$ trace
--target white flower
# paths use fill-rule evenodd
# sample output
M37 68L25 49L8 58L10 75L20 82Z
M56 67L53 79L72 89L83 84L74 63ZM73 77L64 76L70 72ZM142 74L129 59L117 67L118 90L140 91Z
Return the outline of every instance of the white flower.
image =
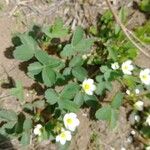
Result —
M140 93L140 90L139 89L135 89L135 93L138 94Z
M74 113L67 113L69 114L65 114L64 119L63 117L64 124L66 128L72 131L75 131L76 127L79 126L80 123L78 119L76 114Z
M146 122L150 127L150 116L149 114L146 120Z
M142 111L143 109L144 102L142 101L137 101L134 105L134 106L137 110Z
M94 84L94 80L92 79L85 79L82 84L82 88L84 89L85 93L89 95L93 95L93 93L96 89L96 86Z
M139 122L140 120L140 116L139 115L135 115L134 117L135 121Z
M133 73L131 72L134 68L132 64L131 65L132 61L130 60L125 61L122 65L122 67L121 67L124 74L131 75Z
M121 149L122 150L126 150L123 146Z
M40 136L41 135L41 131L42 125L41 124L37 124L34 129L34 131L33 131L35 135L39 135Z
M131 132L132 135L135 135L136 133L133 129Z
M147 85L150 85L150 69L143 69L145 70L141 70L140 73L140 78L142 82L143 83Z
M85 60L88 58L87 55L83 54L85 55L82 55L82 59Z
M58 135L56 137L56 142L60 142L63 146L66 142L66 141L70 141L72 137L71 132L66 130L62 129L62 132Z
M150 150L150 146L148 146L147 145L146 150Z
M129 95L131 94L130 90L126 90L126 94Z
M119 69L119 65L118 62L114 62L116 63L111 64L111 68L114 70L115 70Z

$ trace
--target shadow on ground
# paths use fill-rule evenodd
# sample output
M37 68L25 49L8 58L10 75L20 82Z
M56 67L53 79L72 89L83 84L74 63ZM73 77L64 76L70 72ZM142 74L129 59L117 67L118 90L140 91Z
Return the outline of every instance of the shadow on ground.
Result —
M0 150L9 150L7 149L12 150L17 150L13 147L12 143L11 143L9 138L7 138L0 134Z

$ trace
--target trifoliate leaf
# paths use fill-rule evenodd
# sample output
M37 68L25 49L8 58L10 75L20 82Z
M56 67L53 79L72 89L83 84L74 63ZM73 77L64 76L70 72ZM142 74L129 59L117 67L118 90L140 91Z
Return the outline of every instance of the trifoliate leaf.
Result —
M68 33L68 28L64 27L63 21L59 18L57 19L55 20L57 21L55 21L53 26L51 27L47 27L43 28L43 31L48 37L53 38L60 38L66 36Z
M20 34L20 40L21 38L22 45L21 45L17 47L16 48L13 54L15 58L16 59L26 61L32 58L34 55L37 49L39 49L38 45L37 44L34 39L30 36L26 34L22 34L21 36Z
M59 101L60 99L59 100L59 95L52 89L47 89L45 93L45 98L46 98L48 103L52 105Z

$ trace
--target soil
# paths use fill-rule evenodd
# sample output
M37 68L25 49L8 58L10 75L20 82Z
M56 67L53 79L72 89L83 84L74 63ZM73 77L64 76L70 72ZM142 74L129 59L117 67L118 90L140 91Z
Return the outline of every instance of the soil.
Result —
M107 8L107 6L103 0L40 0L28 0L28 3L25 5L20 5L16 8L16 12L14 10L16 3L15 1L8 0L0 2L0 85L0 106L9 109L13 109L18 112L20 108L18 103L14 97L10 95L9 89L14 86L14 80L21 80L26 88L32 86L35 91L40 90L40 87L35 89L36 85L33 80L29 79L26 75L24 70L26 70L27 64L23 63L22 62L20 66L20 62L13 59L12 53L13 51L13 45L11 40L12 36L19 32L23 32L30 28L35 23L41 25L45 23L49 24L53 22L55 18L59 16L62 17L66 25L71 25L72 29L74 29L76 25L80 25L86 27L92 24L96 24L96 19L98 14L102 14ZM107 123L101 121L97 121L90 118L90 110L86 108L84 109L78 114L80 122L80 126L77 133L74 137L72 141L70 146L70 150L120 150L124 147L128 150L142 150L143 146L140 142L136 141L136 135L131 143L128 138L131 138L130 133L132 129L127 115L129 111L124 107L120 107L120 115L117 127L114 131L110 130ZM146 19L145 15L137 10L138 9L133 8L133 3L129 0L121 1L113 0L113 5L116 9L125 4L128 7L130 15L130 21L127 26L131 29L135 27L144 23ZM42 150L57 150L56 146L49 141L45 141L38 144L33 142L27 149ZM19 150L23 149L16 139L13 140L1 141L1 135L0 137L0 149L14 149ZM141 54L140 54L136 61L136 63L143 67L150 67L150 63L148 58ZM31 92L33 91L25 90L26 99L30 101L35 95Z

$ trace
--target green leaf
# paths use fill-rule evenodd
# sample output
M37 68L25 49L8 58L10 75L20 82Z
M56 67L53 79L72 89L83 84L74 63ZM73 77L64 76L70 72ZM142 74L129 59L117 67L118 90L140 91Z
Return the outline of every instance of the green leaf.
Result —
M68 110L72 112L76 112L79 111L79 106L74 102L69 100L63 99L62 99L58 101L59 107L60 109L64 109Z
M62 50L60 54L62 56L60 57L66 58L67 57L71 58L70 57L75 54L74 47L70 44L69 44L65 45L65 47L63 48L63 52Z
M44 83L46 86L51 87L56 81L56 77L55 73L51 68L47 67L45 67L42 71L42 76Z
M100 69L102 73L108 72L106 71L110 69L106 66L101 66Z
M98 120L103 120L110 121L111 117L111 106L109 105L105 106L104 106L98 110L97 110L95 115Z
M79 92L79 88L80 88L78 84L74 83L69 83L69 84L65 86L60 95L60 98L63 99L73 99L76 93Z
M109 58L113 59L114 62L118 60L117 59L118 54L116 50L117 49L115 49L112 47L107 47L107 49L109 53Z
M97 95L102 95L105 89L105 82L104 81L100 82L98 85L97 83L96 90L97 91L95 91Z
M4 109L0 110L0 121L17 121L18 118L16 112L15 112L11 110L2 110Z
M36 75L40 73L42 71L43 67L39 62L35 62L33 63L28 66L28 70L31 74Z
M48 103L52 105L59 101L60 99L59 100L59 95L52 89L47 89L45 93L45 98L46 98Z
M73 35L72 41L71 42L73 46L75 46L83 39L84 31L80 26L78 26L75 31Z
M28 131L24 132L23 133L21 139L21 141L20 141L23 146L29 145L30 143L30 132Z
M104 74L104 79L107 81L110 79L112 70L110 69L108 69Z
M84 62L82 58L83 57L78 56L74 56L73 59L72 58L69 64L70 67L81 66L82 66L83 62Z
M71 72L72 68L68 67L64 69L63 74L65 76L67 76L71 74Z
M98 109L96 108L99 107L98 100L96 96L94 95L89 95L85 94L84 96L84 100L87 105L94 108L94 109Z
M74 49L78 52L81 53L85 53L86 52L87 53L91 48L94 42L94 39L90 38L88 39L83 39L76 45Z
M29 131L32 127L32 122L31 118L26 118L23 124L23 128L25 131Z
M38 101L34 101L33 104L34 107L39 108L41 109L45 107L45 101L43 100L36 100Z
M111 92L113 88L112 83L107 81L105 83L105 88Z
M140 4L140 9L145 12L150 12L150 0L142 0Z
M123 99L124 94L122 92L118 92L114 98L111 104L112 107L116 109L120 109L118 108L122 105Z
M75 78L78 78L76 79L82 82L86 77L87 79L87 72L84 68L79 66L80 67L75 67L72 69L72 73Z
M51 68L58 67L59 66L61 62L58 60L47 54L45 51L40 50L36 52L35 55L35 56L42 64L47 66Z
M62 20L63 19L57 18L56 21L55 21L53 26L51 27L47 27L43 28L43 31L48 37L53 38L60 38L66 36L68 33L68 28L64 27L64 24Z
M74 100L74 101L80 108L82 106L84 102L84 98L82 92L77 92L79 93L76 93Z
M114 109L111 109L111 113L110 126L112 128L116 127L117 122L118 118L118 111Z
M21 38L22 45L17 47L16 48L13 54L15 58L16 59L26 61L30 59L34 56L36 49L37 49L39 48L37 44L34 39L30 36L26 34L22 34L21 36L20 34L20 40Z
M11 89L10 91L12 95L16 97L22 102L24 101L24 95L23 86L21 82L20 81L16 81L16 87Z

